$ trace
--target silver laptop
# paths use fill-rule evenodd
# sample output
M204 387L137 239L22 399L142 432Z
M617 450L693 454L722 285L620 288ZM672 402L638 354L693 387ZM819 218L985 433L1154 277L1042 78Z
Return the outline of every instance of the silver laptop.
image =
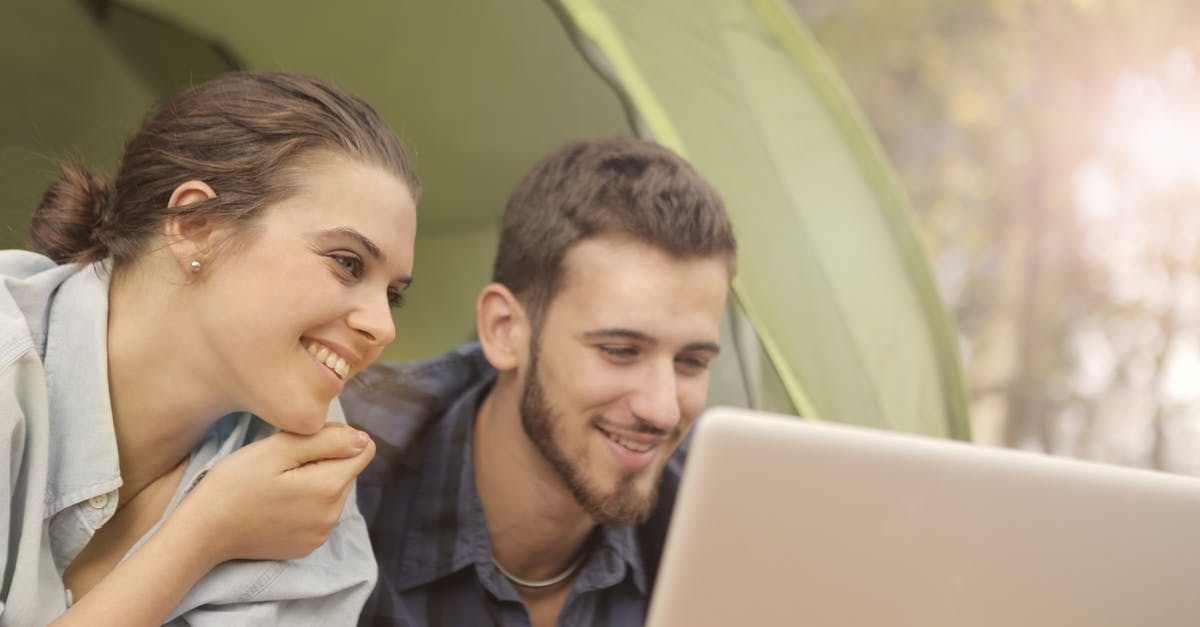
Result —
M846 426L823 424L743 410L719 408L708 411L698 424L650 606L648 627L760 626L793 625L808 627L1194 627L1200 624L1200 480L1178 476Z

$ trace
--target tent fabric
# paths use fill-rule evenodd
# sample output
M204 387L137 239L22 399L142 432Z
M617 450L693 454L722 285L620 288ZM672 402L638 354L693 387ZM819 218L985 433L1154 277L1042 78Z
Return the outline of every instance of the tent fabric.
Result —
M606 58L596 63L622 90L627 102L652 137L682 153L716 184L729 205L741 246L735 292L798 410L809 417L909 431L967 437L966 403L952 331L911 223L910 210L873 140L817 46L783 5L770 1L676 0L647 3L636 0L561 0L560 5L575 30Z
M738 276L723 331L729 344L714 372L714 401L796 412L813 418L964 438L968 436L965 397L954 336L912 225L911 212L874 140L826 59L787 7L778 0L515 0L502 3L363 0L351 3L273 0L216 4L203 0L9 0L0 10L0 72L10 96L0 110L0 181L10 247L53 170L50 158L76 147L105 172L147 105L183 85L235 67L300 71L328 78L373 102L410 145L427 190L419 211L416 278L410 303L397 320L399 340L385 358L427 357L471 336L474 294L487 281L500 210L514 181L539 155L576 136L637 132L680 151L711 180L728 203L740 243Z

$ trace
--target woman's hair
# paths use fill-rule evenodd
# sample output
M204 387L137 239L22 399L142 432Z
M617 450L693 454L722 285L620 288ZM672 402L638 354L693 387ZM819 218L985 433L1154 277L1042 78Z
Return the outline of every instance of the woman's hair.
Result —
M113 185L77 166L62 164L60 177L50 185L32 218L29 247L61 263L87 263L111 256L116 269L139 257L172 215L208 216L250 226L263 208L296 192L300 179L294 174L310 157L341 156L394 173L408 188L416 201L421 186L397 136L369 103L315 78L285 73L245 72L228 74L191 88L149 113L141 128L128 141ZM205 201L167 208L174 188L189 180L203 180L217 196Z

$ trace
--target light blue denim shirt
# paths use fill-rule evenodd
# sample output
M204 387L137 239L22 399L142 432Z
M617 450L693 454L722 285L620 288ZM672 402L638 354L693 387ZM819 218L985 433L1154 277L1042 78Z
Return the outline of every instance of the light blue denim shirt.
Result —
M121 479L108 389L107 348L108 275L99 264L58 266L45 257L24 251L0 251L0 504L4 505L0 518L0 627L46 624L66 610L69 596L62 581L62 572L115 511ZM288 561L229 561L204 576L169 615L168 625L352 625L375 582L376 569L365 526L352 494L329 540L306 558ZM185 476L168 507L169 513L214 463L240 447L276 430L248 413L224 416L193 450ZM339 404L332 403L328 420L344 422ZM150 530L130 551L136 550L155 529Z

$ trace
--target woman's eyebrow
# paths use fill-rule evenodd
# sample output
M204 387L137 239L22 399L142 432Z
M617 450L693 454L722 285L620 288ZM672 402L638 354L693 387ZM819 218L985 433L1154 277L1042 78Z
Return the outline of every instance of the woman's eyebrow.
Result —
M379 264L386 264L386 256L380 248L366 236L352 227L342 226L317 231L315 235L317 240L323 240L342 237L348 237L359 243L366 251L369 256ZM412 284L412 275L398 277L394 282L404 290Z
M386 257L383 252L375 243L362 233L352 227L346 226L342 226L323 230L317 232L317 237L323 239L337 237L348 237L358 242L375 261L382 262L386 262Z

